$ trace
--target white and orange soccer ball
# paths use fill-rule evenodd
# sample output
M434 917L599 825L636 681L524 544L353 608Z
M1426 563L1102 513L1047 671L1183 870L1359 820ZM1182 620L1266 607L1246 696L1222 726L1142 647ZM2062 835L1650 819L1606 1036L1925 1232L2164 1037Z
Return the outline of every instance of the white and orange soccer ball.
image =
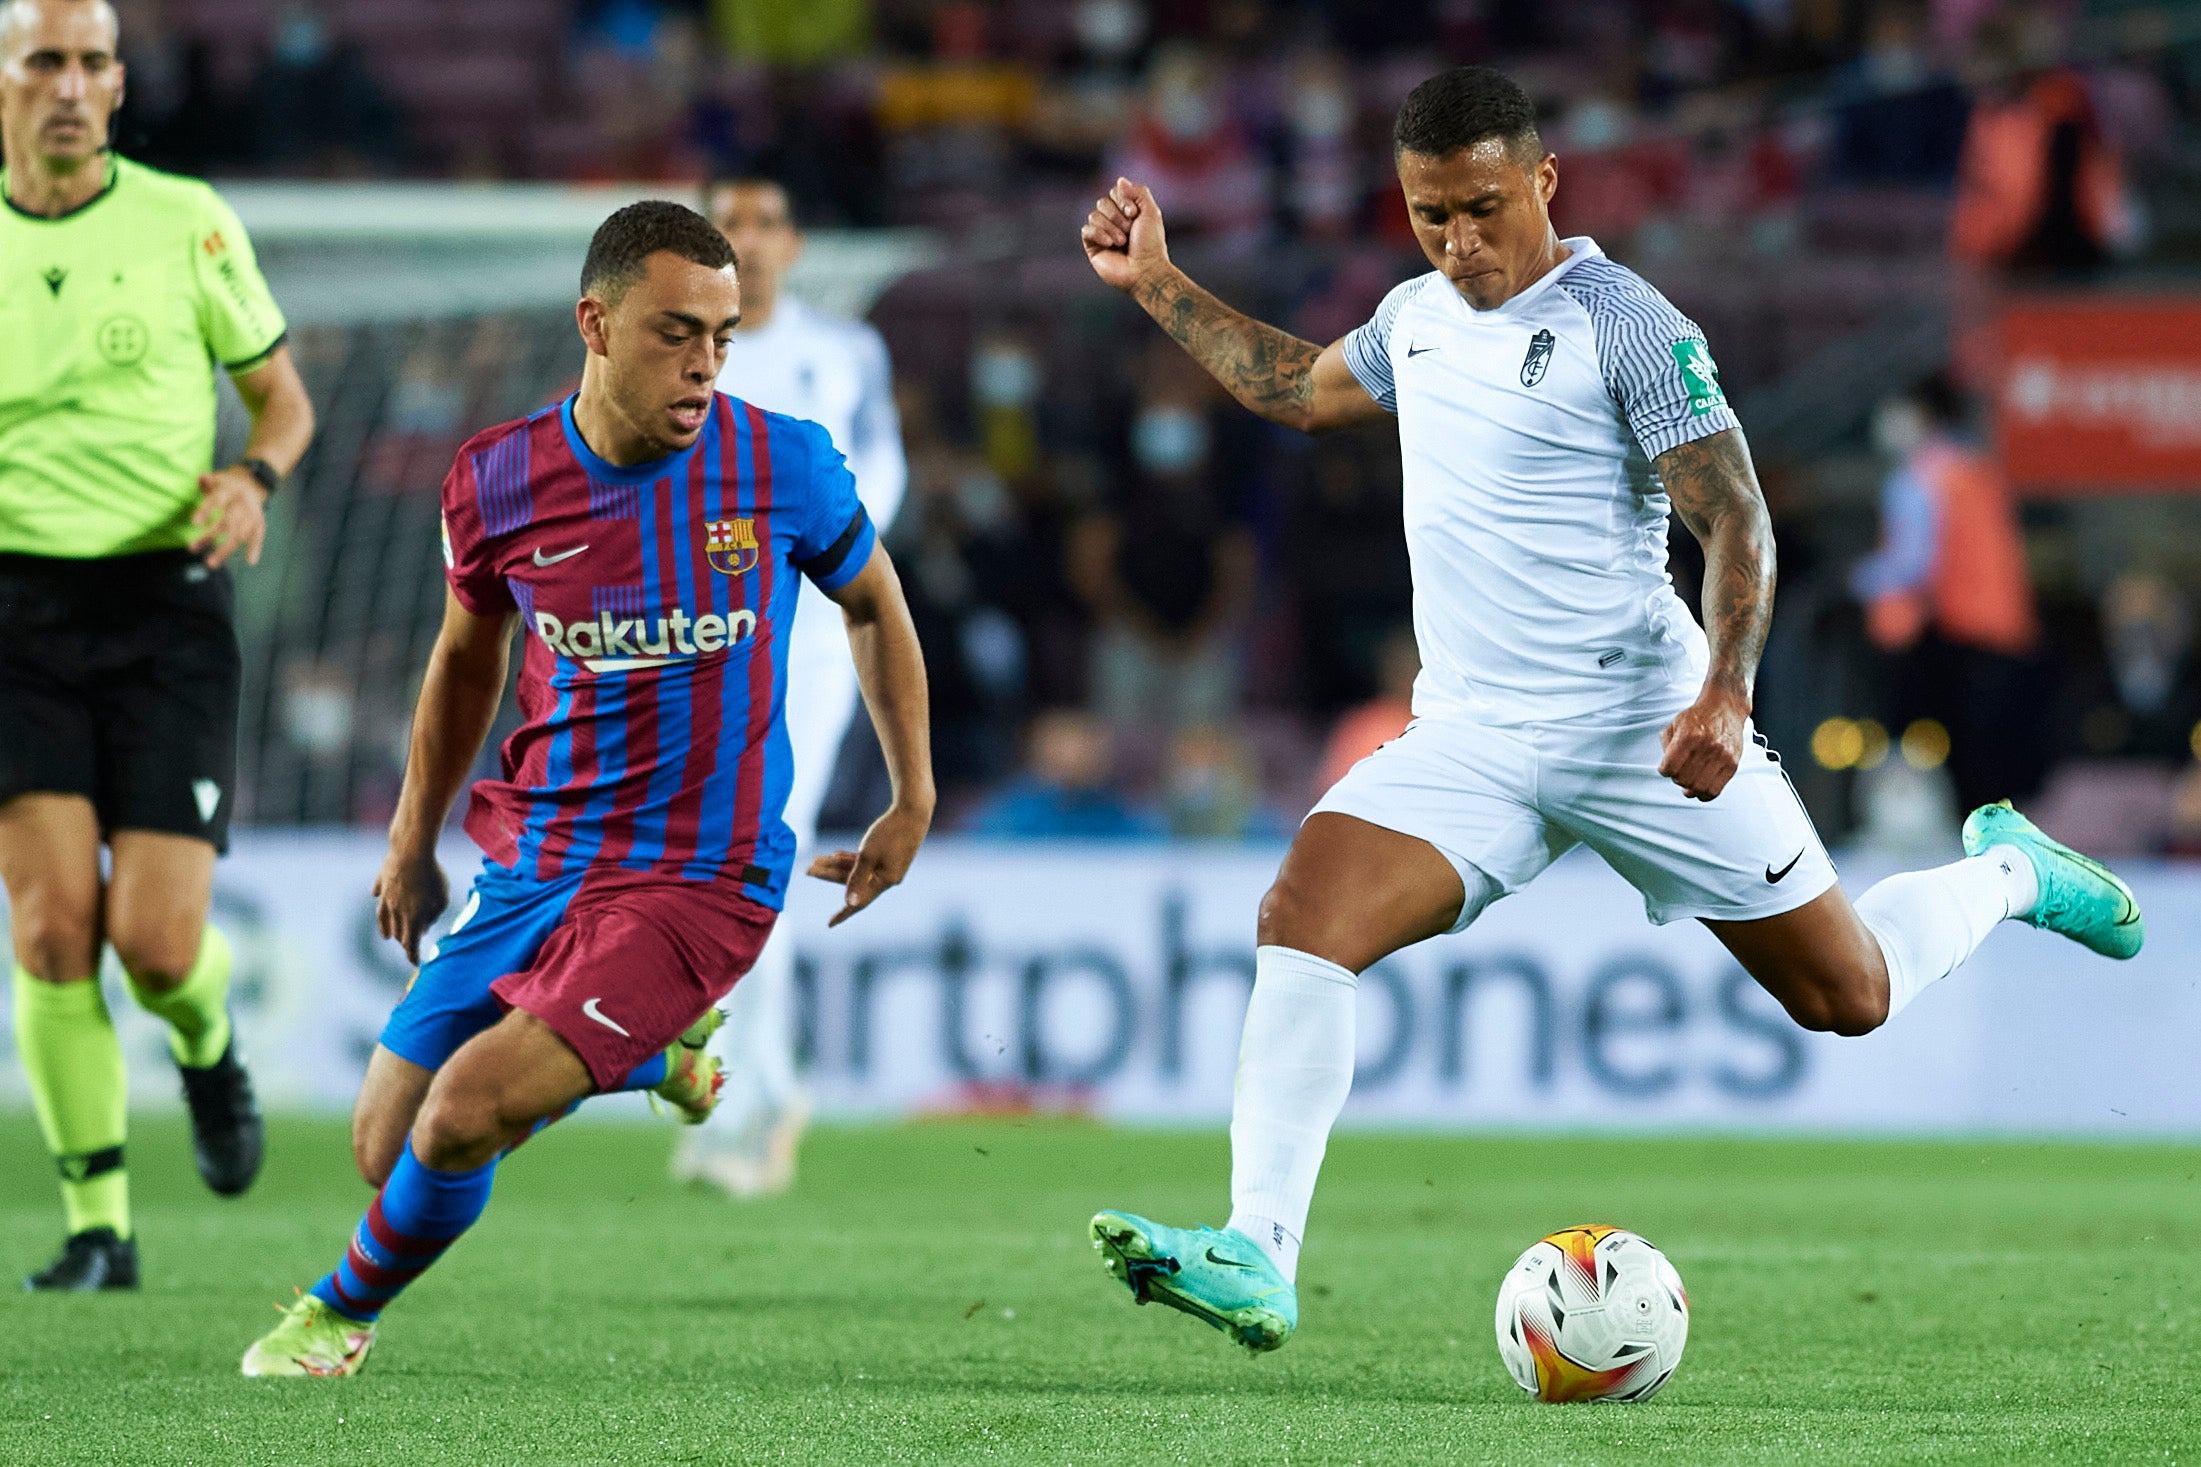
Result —
M1607 1225L1582 1225L1551 1233L1527 1250L1510 1269L1499 1290L1496 1315L1497 1343L1508 1372L1525 1391L1546 1402L1646 1400L1664 1386L1681 1360L1690 1320L1686 1293L1677 1272L1662 1252L1637 1234Z

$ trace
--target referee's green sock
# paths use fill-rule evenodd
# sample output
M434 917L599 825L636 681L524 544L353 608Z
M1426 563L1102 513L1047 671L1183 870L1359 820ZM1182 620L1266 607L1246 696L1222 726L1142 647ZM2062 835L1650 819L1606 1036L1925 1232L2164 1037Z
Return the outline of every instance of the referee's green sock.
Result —
M13 972L15 1036L44 1138L60 1169L62 1196L71 1235L104 1225L125 1239L131 1235L127 1178L123 1163L126 1116L126 1081L123 1055L96 977L64 983L43 982L18 965Z
M231 1040L231 1024L226 1005L232 968L232 950L219 928L207 923L195 963L182 984L166 993L155 993L130 976L130 990L140 1006L169 1025L169 1048L179 1064L201 1069L217 1063Z

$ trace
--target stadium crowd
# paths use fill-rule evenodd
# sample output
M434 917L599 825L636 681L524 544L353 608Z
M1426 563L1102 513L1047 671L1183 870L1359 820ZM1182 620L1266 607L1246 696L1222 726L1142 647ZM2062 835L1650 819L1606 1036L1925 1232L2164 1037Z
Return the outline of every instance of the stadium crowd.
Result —
M926 226L955 262L900 281L873 312L894 353L912 488L893 535L931 661L945 813L975 829L1020 834L1248 836L1284 831L1343 762L1398 730L1413 668L1396 450L1387 428L1307 443L1234 410L1146 322L1093 283L1069 238L1099 182L1124 172L1155 187L1180 253L1223 293L1314 339L1336 338L1419 263L1391 182L1386 124L1403 92L1446 59L1500 63L1533 87L1563 167L1557 220L1644 271L1701 322L1758 447L1782 540L1782 608L1759 708L1824 824L1891 833L1987 791L2043 796L2096 849L2201 849L2201 678L2190 518L2180 502L2015 502L1983 431L1988 346L1973 331L2009 282L2075 284L2176 269L2201 247L2189 142L2201 128L2201 39L2189 7L1883 0L829 0L794 7L757 0L123 0L132 83L122 145L157 163L218 176L431 176L664 181L762 173L785 180L808 227ZM1826 375L1829 350L1938 314L1955 346L1849 381ZM1985 533L2007 553L1931 585L1953 518L1917 514L1920 497L1966 496L1965 544ZM874 754L849 747L826 820L856 821L877 802ZM309 716L322 668L293 679Z

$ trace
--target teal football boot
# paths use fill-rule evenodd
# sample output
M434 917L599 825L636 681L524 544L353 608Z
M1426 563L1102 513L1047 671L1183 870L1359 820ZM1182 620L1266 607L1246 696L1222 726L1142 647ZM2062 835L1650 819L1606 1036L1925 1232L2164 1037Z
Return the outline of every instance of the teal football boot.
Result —
M1975 809L1963 825L1963 847L1968 855L1978 856L1998 845L2012 845L2030 857L2038 879L2038 898L2031 913L2019 919L2040 929L2059 933L2102 955L2119 960L2133 958L2143 947L2144 929L2140 907L2127 884L2098 862L2050 838L2005 800Z
M1297 1322L1296 1291L1254 1241L1236 1230L1178 1229L1123 1212L1103 1211L1091 1219L1091 1237L1108 1273L1127 1284L1138 1303L1158 1302L1201 1319L1255 1353L1275 1350L1291 1337Z

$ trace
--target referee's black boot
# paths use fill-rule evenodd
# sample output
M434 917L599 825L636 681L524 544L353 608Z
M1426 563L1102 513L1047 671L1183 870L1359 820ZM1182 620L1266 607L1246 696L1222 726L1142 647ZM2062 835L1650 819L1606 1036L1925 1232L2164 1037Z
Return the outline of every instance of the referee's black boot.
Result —
M234 1033L222 1056L211 1066L196 1068L178 1064L191 1120L196 1166L204 1182L219 1196L236 1196L250 1188L262 1165L265 1131L247 1072L238 1057Z
M139 1265L134 1240L120 1238L112 1228L101 1226L70 1235L60 1256L46 1268L23 1279L26 1292L85 1292L111 1290L136 1290L139 1286Z

